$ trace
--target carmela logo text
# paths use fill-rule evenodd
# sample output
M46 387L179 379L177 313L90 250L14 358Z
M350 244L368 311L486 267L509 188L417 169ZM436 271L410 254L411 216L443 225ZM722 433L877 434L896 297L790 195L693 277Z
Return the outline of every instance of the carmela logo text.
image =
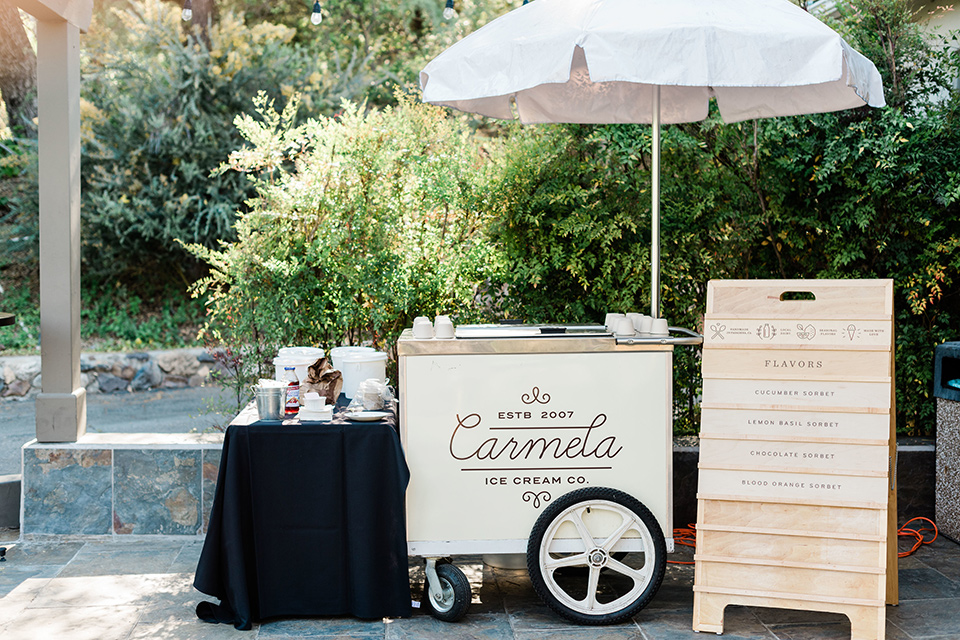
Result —
M449 449L451 456L458 460L503 460L586 459L613 459L623 448L617 445L615 436L600 437L593 433L606 423L606 415L598 414L588 425L555 427L564 431L564 436L545 437L537 436L518 439L512 436L505 440L497 436L487 438L478 445L469 436L472 430L480 427L483 418L478 414L474 413L463 417L457 416L457 424L451 435ZM549 426L537 427L498 427L503 430L521 429L552 430Z

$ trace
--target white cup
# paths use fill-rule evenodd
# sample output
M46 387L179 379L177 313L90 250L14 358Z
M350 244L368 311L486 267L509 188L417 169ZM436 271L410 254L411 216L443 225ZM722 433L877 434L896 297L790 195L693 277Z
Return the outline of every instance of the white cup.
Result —
M616 329L616 336L631 336L635 335L634 325L631 319L626 317L622 317L617 320Z
M437 339L451 339L455 337L455 329L451 320L446 316L437 316L434 325L434 334Z
M650 332L651 336L662 337L669 336L668 321L664 318L656 318L652 320L652 326Z
M413 328L413 337L420 339L429 339L434 337L434 328L431 322L428 320L418 323L415 321Z
M415 327L419 324L424 323L432 324L429 318L425 316L419 316L415 318L413 322L413 326Z
M636 326L638 333L642 335L649 335L651 332L653 322L653 318L649 316L643 315L639 320Z
M615 333L617 330L619 324L619 320L625 318L625 315L620 313L607 313L605 321L605 327L608 332Z
M629 313L625 313L625 317L631 320L633 324L635 329L636 329L639 320L643 314L634 312Z

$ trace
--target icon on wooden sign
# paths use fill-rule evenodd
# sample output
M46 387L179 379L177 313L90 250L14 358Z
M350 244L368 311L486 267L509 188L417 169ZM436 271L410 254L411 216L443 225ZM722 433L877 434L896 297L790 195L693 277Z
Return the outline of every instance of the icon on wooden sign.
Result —
M768 323L764 323L757 328L757 334L761 339L766 340L772 340L777 334L777 330L772 324Z
M802 340L812 340L816 337L817 332L816 328L811 324L804 326L803 324L799 324L798 323L796 337Z

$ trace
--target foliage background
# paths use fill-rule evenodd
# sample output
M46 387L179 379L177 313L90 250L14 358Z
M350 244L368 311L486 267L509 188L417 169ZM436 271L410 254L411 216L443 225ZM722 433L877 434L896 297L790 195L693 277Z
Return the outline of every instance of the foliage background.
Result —
M421 105L413 88L421 65L452 42L513 6L500 0L459 1L460 20L441 20L442 2L406 0L388 6L365 0L326 3L322 28L308 25L308 6L286 0L268 5L232 0L221 3L205 36L180 25L177 6L136 1L98 7L95 26L84 40L84 336L106 336L123 344L176 344L194 339L230 347L238 388L284 344L370 343L387 350L415 315L447 312L458 322L516 317L532 321L599 321L605 312L649 309L649 126L526 126L486 121ZM884 77L888 107L724 125L714 109L705 121L663 129L662 305L672 324L700 329L707 281L712 278L895 278L898 427L903 434L933 433L932 362L934 346L957 335L960 252L960 186L956 36L924 37L904 0L847 0L832 25L875 62ZM19 349L35 346L35 140L6 137L0 155L0 282L3 307L15 309L25 322L4 344ZM699 352L682 348L675 359L675 423L679 433L698 428Z

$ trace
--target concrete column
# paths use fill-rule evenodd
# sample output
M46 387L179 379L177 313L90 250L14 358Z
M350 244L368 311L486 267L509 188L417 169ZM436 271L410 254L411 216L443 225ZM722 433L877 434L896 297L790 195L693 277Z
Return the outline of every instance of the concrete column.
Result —
M39 126L40 274L41 346L42 391L36 398L36 433L39 442L73 442L86 432L86 396L80 381L80 69L79 28L65 21L39 19L37 23L37 74Z

